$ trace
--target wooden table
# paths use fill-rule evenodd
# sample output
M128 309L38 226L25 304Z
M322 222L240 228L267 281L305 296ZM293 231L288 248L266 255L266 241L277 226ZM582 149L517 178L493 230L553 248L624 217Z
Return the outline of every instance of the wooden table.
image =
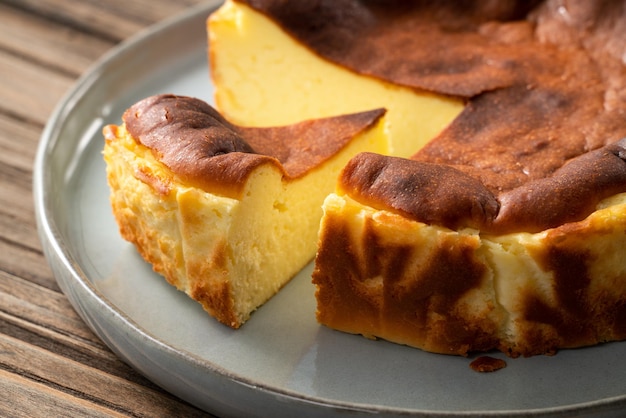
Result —
M59 288L45 260L36 230L31 183L33 162L41 133L55 105L83 72L110 48L144 28L200 2L196 0L0 0L0 416L50 417L55 416L207 416L203 412L155 386L117 358L83 323Z

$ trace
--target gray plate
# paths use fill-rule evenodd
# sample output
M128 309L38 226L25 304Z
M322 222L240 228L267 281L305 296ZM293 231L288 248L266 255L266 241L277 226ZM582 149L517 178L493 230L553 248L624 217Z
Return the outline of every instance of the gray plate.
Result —
M316 324L314 290L310 279L311 265L302 271L281 293L259 309L242 329L234 331L219 324L204 313L200 306L164 282L138 255L132 246L121 239L110 210L101 150L103 145L101 130L105 123L119 123L122 112L132 103L151 94L169 92L213 100L206 57L205 18L216 5L214 1L154 27L114 49L82 77L56 109L43 134L35 165L34 188L38 226L43 246L58 283L82 318L114 352L158 385L205 410L221 415L324 416L369 415L374 412L400 416L514 416L611 415L626 407L626 343L613 343L585 349L562 351L555 356L508 360L508 367L493 374L479 374L469 369L470 358L436 355L382 341L374 341L329 330Z

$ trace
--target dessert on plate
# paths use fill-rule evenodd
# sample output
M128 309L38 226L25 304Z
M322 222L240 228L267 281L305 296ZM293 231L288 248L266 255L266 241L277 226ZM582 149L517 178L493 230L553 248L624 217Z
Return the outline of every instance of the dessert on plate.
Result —
M325 196L333 190L337 174L352 156L361 151L389 152L383 109L307 121L279 127L252 128L236 126L225 119L212 107L199 99L170 95L157 95L142 100L130 107L123 115L123 124L106 126L104 151L112 208L122 236L136 246L140 254L170 283L200 303L205 310L221 322L233 328L240 327L255 309L269 299L314 257L322 202Z
M216 89L216 105L227 118L241 125L264 126L385 107L391 145L388 153L366 152L355 156L342 170L335 191L325 199L313 279L317 288L318 320L331 328L418 347L433 352L464 355L472 351L500 350L512 356L551 353L560 348L579 347L626 338L626 67L626 1L436 2L317 1L229 0L207 20L211 72Z

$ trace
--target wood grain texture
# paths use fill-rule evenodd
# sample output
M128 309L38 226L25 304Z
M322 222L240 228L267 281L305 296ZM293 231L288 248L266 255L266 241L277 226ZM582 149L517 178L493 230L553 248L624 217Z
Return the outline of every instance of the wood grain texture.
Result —
M114 42L83 34L77 34L75 30L68 26L62 26L41 16L31 14L26 11L0 4L0 47L9 53L35 63L40 67L46 68L50 71L62 73L74 78L86 70L94 61L111 48Z
M151 25L201 2L196 0L31 0L0 0L0 417L38 417L61 416L84 417L112 417L208 416L201 411L159 388L117 358L91 331L73 309L59 288L45 260L36 230L32 191L32 170L39 139L46 122L57 104L80 76L113 46Z

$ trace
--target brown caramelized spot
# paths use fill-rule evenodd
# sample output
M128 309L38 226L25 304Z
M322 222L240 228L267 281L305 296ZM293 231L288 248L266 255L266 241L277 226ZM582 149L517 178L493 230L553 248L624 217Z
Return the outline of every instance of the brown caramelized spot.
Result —
M548 235L545 241L545 248L535 255L541 264L543 270L551 272L554 278L553 290L556 301L556 308L551 302L540 299L537 295L528 296L525 302L524 319L539 324L545 324L551 326L556 336L552 342L554 346L545 346L544 351L555 351L557 346L570 346L583 345L587 342L597 340L596 329L599 319L593 316L594 308L589 295L592 278L588 267L595 262L588 250L578 248L575 241L569 240L556 232ZM537 341L546 341L545 336L536 336ZM606 311L611 312L619 307L612 307ZM530 333L529 340L534 337Z
M369 270L358 255L354 246L351 241L351 235L347 225L334 217L326 218L326 230L332 230L333 240L325 240L328 244L320 247L316 257L315 269L312 275L312 280L316 287L316 299L323 302L317 306L336 307L334 309L317 310L316 315L318 320L321 324L342 322L344 326L350 327L350 322L355 318L364 319L363 323L377 324L379 311L382 307L382 302L375 297L371 300L361 287L352 285L349 280L342 280L347 277L368 277L363 269ZM331 267L328 269L318 269L321 264ZM330 286L320 284L333 282ZM350 315L343 315L342 312L350 312ZM367 330L362 330L365 335ZM319 260L323 260L320 264Z
M462 226L471 226L478 228L490 223L498 213L498 203L492 193L477 180L451 167L368 153L361 153L352 159L343 171L340 180L340 187L355 199L379 208L390 208L412 218L428 223L443 225L453 229Z
M461 242L443 237L435 244L437 249L427 255L415 272L415 266L408 266L406 261L412 259L407 248L385 246L379 253L384 283L384 300L383 317L394 319L386 325L392 330L411 329L415 335L422 335L429 340L446 346L449 354L466 355L469 347L481 350L494 345L493 332L484 333L481 322L469 327L466 319L456 314L454 307L467 292L480 286L485 274L485 267L475 256L475 242ZM440 326L439 321L445 322L445 326Z
M156 95L142 100L130 107L123 115L123 119L130 134L142 144L156 151L165 164L173 169L186 167L190 162L232 152L254 153L253 149L236 131L233 125L228 122L213 108L203 101L184 96L166 95ZM184 153L188 157L188 161L181 161L180 155Z
M148 169L144 167L138 167L135 171L134 176L139 180L148 185L160 195L162 196L166 196L170 193L172 188L168 181L160 178L156 176Z
M188 97L165 94L148 97L131 106L123 115L126 128L135 141L151 149L156 158L185 181L205 189L217 189L227 196L230 189L235 189L235 196L239 192L252 167L262 164L264 160L255 155L251 146L236 132L234 127L224 119L210 106L203 101ZM238 154L241 158L232 158Z
M480 356L473 360L470 364L471 369L477 372L493 372L505 368L507 364L505 360L488 356Z
M444 233L432 243L434 248L418 247L390 242L386 232L379 230L374 220L368 217L364 218L363 233L356 241L350 226L337 214L330 212L324 219L324 225L320 230L324 244L318 250L312 279L317 288L316 296L320 309L317 313L318 320L335 328L383 338L398 336L403 344L429 345L432 349L449 354L467 355L468 350L487 350L493 348L497 341L493 322L489 319L479 320L468 326L466 318L456 308L467 293L481 286L485 276L485 266L477 256L478 240L472 238L459 240ZM411 329L410 336L405 332Z

